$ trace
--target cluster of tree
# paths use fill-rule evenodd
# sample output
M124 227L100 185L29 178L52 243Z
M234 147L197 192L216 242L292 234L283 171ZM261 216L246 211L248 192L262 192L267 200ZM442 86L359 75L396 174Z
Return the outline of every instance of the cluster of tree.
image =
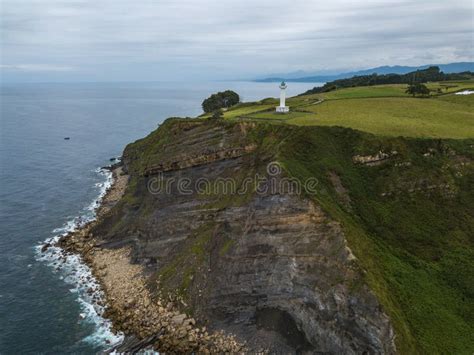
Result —
M351 78L335 80L336 81L327 82L324 86L311 89L301 95L327 92L341 88L344 88L360 86L368 86L386 84L407 84L412 85L435 81L458 80L466 80L474 78L474 73L470 72L454 73L446 74L440 71L439 67L435 66L425 69L416 71L405 74L389 74L379 75L375 74L369 75L355 76Z
M413 84L409 85L405 92L408 94L411 94L414 98L416 95L425 96L429 96L430 94L430 89L425 85L421 83L415 83L417 84Z
M240 102L240 98L238 94L231 90L225 90L227 91L220 92L213 94L202 102L202 108L205 113L213 112L221 109L230 107Z

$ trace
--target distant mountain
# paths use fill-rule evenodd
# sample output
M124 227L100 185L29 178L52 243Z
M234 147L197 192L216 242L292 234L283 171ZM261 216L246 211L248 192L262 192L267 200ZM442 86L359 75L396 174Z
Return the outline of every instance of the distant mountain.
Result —
M264 78L254 80L260 82L278 82L282 81L293 82L326 82L341 79L349 78L355 76L370 75L376 73L380 75L385 74L404 74L418 70L425 69L434 66L438 66L443 73L456 73L468 71L474 71L474 62L457 62L459 63L439 64L431 64L420 66L382 66L374 68L350 72L332 74L320 73L313 73L313 74L301 71L283 74L277 74Z

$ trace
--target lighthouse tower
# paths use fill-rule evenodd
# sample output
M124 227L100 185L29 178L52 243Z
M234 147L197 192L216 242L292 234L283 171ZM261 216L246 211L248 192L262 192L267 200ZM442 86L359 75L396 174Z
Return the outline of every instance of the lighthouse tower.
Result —
M280 105L276 107L276 112L279 113L285 113L289 112L289 107L287 106L285 106L285 91L287 87L286 83L284 81L280 84L279 89L280 87Z

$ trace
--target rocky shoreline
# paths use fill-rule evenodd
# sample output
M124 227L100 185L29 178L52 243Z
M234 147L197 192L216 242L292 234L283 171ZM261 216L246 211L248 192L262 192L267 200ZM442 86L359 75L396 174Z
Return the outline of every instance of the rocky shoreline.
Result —
M175 300L163 300L153 296L148 290L141 265L131 263L129 248L110 249L104 247L100 237L92 233L94 226L100 223L122 197L127 186L128 177L122 169L121 164L116 164L109 168L113 175L113 182L102 199L100 204L96 211L96 219L84 225L79 229L60 238L55 246L59 247L67 253L73 253L81 256L83 262L89 266L105 295L103 303L105 310L103 316L111 320L113 332L122 332L125 336L125 340L108 351L127 352L133 352L146 349L151 349L163 352L200 352L204 353L225 352L242 352L246 350L245 345L233 336L218 332L208 332L205 327L199 327L194 319L179 311ZM41 251L45 253L51 245L46 244ZM87 291L92 293L96 290L91 289Z

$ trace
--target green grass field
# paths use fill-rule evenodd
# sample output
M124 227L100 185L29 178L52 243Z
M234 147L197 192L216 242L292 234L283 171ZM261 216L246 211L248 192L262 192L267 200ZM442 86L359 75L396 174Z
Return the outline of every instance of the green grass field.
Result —
M339 99L356 98L379 97L383 97L406 96L406 85L400 84L396 84L392 85L386 85L363 87L357 87L338 90L333 91L323 94L322 97L326 99Z
M455 95L454 92L467 89L474 89L474 81L464 81L462 82L450 82L430 83L426 84L432 91L431 98L413 98L405 93L406 85L401 84L346 88L326 93L300 96L290 98L286 101L290 107L290 113L283 115L275 113L272 109L278 102L267 99L261 102L250 104L239 105L224 112L224 119L249 119L262 120L304 126L339 126L348 127L384 136L399 136L425 138L450 138L461 139L474 137L474 95Z
M405 92L407 85L403 84L393 84L389 85L384 85L368 86L348 88L333 91L325 93L301 96L302 97L295 97L297 103L301 102L302 98L310 99L323 98L327 100L340 99L362 98L383 97L410 97ZM474 88L474 81L468 80L470 81L454 82L439 82L427 83L426 86L432 91L431 96L438 96L451 93L465 89ZM441 92L437 91L441 88ZM291 97L288 102L291 102Z
M248 106L246 105L239 105L235 106L224 112L224 118L233 118L237 117L246 116L252 113L267 110L274 107L276 105L274 104L270 104L256 103L253 105Z
M299 111L292 111L286 114L275 113L273 108L271 111L266 111L248 115L247 117L252 119L265 120L274 120L283 122L285 121L289 121L301 119L308 119L315 116L311 113Z
M315 106L304 107L314 113L290 119L286 122L298 125L306 125L343 126L361 130L372 133L387 136L433 137L440 138L465 138L474 137L474 113L471 106L460 103L455 103L444 100L433 99L401 98L372 98L368 99L354 99L327 101ZM474 103L474 96L466 96L470 101Z

